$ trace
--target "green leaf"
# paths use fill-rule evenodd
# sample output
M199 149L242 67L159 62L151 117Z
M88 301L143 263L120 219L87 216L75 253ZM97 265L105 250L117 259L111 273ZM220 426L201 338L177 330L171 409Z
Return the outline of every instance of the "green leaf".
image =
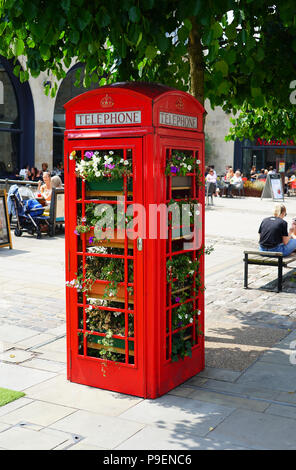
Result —
M224 77L228 75L228 64L223 60L221 60L215 64L215 68L216 70L221 72Z
M15 40L12 47L13 52L16 57L22 55L24 51L25 48L24 43L22 39L15 39Z
M211 30L213 31L213 38L216 39L222 36L223 32L223 28L222 27L219 23L218 21L211 26Z
M145 54L148 59L154 59L157 54L157 49L154 47L150 45L148 45L145 50Z
M159 37L158 36L157 43L158 47L161 52L165 52L168 48L170 44L170 39L166 36L164 34Z
M184 43L188 38L189 34L188 29L184 26L182 26L178 31L178 37L180 41Z
M69 12L71 3L71 0L61 0L61 2L60 3L64 11L67 13Z
M79 32L76 30L71 30L69 34L69 37L70 41L74 44L78 44L78 43L80 36Z
M51 55L50 50L51 49L47 46L49 45L41 44L40 49L40 54L43 60L45 60L45 61L49 59Z
M128 12L130 20L134 23L140 22L139 21L141 17L141 14L139 8L135 6L134 6L130 8Z
M236 37L237 36L236 25L233 21L232 23L225 28L225 33L229 40L234 40Z
M256 87L251 87L251 93L252 97L256 98L257 97L261 95L262 93L262 92L261 88L258 87L254 88Z

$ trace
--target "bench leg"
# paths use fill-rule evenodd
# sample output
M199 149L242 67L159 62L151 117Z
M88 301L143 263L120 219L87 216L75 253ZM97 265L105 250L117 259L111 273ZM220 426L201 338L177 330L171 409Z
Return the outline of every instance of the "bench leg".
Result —
M248 254L245 254L244 261L244 288L247 289L248 287Z
M278 287L277 291L278 293L282 291L282 272L283 268L282 257L279 257L278 264Z

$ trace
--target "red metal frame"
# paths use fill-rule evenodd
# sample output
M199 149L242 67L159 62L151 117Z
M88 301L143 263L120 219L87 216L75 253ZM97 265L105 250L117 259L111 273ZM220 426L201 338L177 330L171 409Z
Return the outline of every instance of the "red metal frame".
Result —
M171 177L165 175L166 160L174 149L189 152L200 161L200 174L204 175L204 158L203 107L188 94L157 85L121 84L90 91L71 100L66 106L65 156L66 232L66 281L72 280L80 267L84 276L87 257L106 258L123 260L125 276L121 285L124 290L124 307L101 307L105 311L124 311L126 328L124 336L113 336L117 339L123 340L125 345L124 359L120 363L91 356L88 337L104 337L106 333L89 331L87 327L87 302L85 293L81 296L74 288L66 287L67 324L68 379L75 382L144 397L154 398L165 393L197 373L204 368L204 338L197 333L196 324L204 332L204 307L203 288L198 293L194 293L196 274L190 288L191 295L184 303L192 304L194 310L200 310L200 315L194 314L191 327L192 356L176 362L171 361L172 338L184 328L172 330L172 309L179 305L171 304L171 288L167 283L166 260L185 253L194 259L200 255L199 272L202 288L204 284L204 255L195 250L184 252L184 250L172 251L171 229L169 241L149 238L143 240L143 251L137 251L137 240L133 241L133 255L126 236L123 254L88 254L85 234L78 238L74 233L77 222L77 209L84 217L87 204L101 204L105 200L87 196L85 182L81 183L81 194L78 194L78 181L75 174L75 161L69 159L70 153L74 150L83 156L85 151L119 149L126 159L128 149L132 149L133 159L133 200L127 200L127 185L125 180L125 209L128 204L137 203L144 205L148 215L150 204L167 204L174 194ZM75 126L76 113L123 113L130 110L141 112L141 123L118 126ZM193 129L160 124L160 112L196 118L197 126ZM202 205L202 227L204 227L204 188L197 185L197 173L190 173L191 187L183 191L181 199L189 196ZM128 262L134 262L134 297L133 312L129 308L128 287L133 286L128 277ZM129 339L127 329L129 314L134 316L134 337ZM97 280L95 285L106 285L106 281ZM131 360L130 342L134 345L133 356ZM110 198L107 202L115 205L117 201ZM202 245L204 245L204 232L202 228ZM145 224L149 227L149 214Z

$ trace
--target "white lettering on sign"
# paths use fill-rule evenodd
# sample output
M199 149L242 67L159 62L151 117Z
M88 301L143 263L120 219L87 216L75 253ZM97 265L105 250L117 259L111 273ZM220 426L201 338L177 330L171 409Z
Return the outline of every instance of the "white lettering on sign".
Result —
M164 112L160 112L159 117L159 124L162 125L177 127L181 127L193 129L197 129L197 118L195 117L178 114Z
M112 126L116 125L137 124L141 124L141 111L124 111L120 112L114 112L98 113L76 114L75 117L75 126Z

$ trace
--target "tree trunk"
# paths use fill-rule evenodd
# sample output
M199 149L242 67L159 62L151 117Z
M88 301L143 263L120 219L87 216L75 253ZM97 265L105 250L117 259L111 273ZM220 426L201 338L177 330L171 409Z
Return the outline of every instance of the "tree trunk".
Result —
M190 67L190 93L204 106L204 66L203 53L200 33L195 18L190 18L192 25L192 29L189 34L189 43L188 48Z

